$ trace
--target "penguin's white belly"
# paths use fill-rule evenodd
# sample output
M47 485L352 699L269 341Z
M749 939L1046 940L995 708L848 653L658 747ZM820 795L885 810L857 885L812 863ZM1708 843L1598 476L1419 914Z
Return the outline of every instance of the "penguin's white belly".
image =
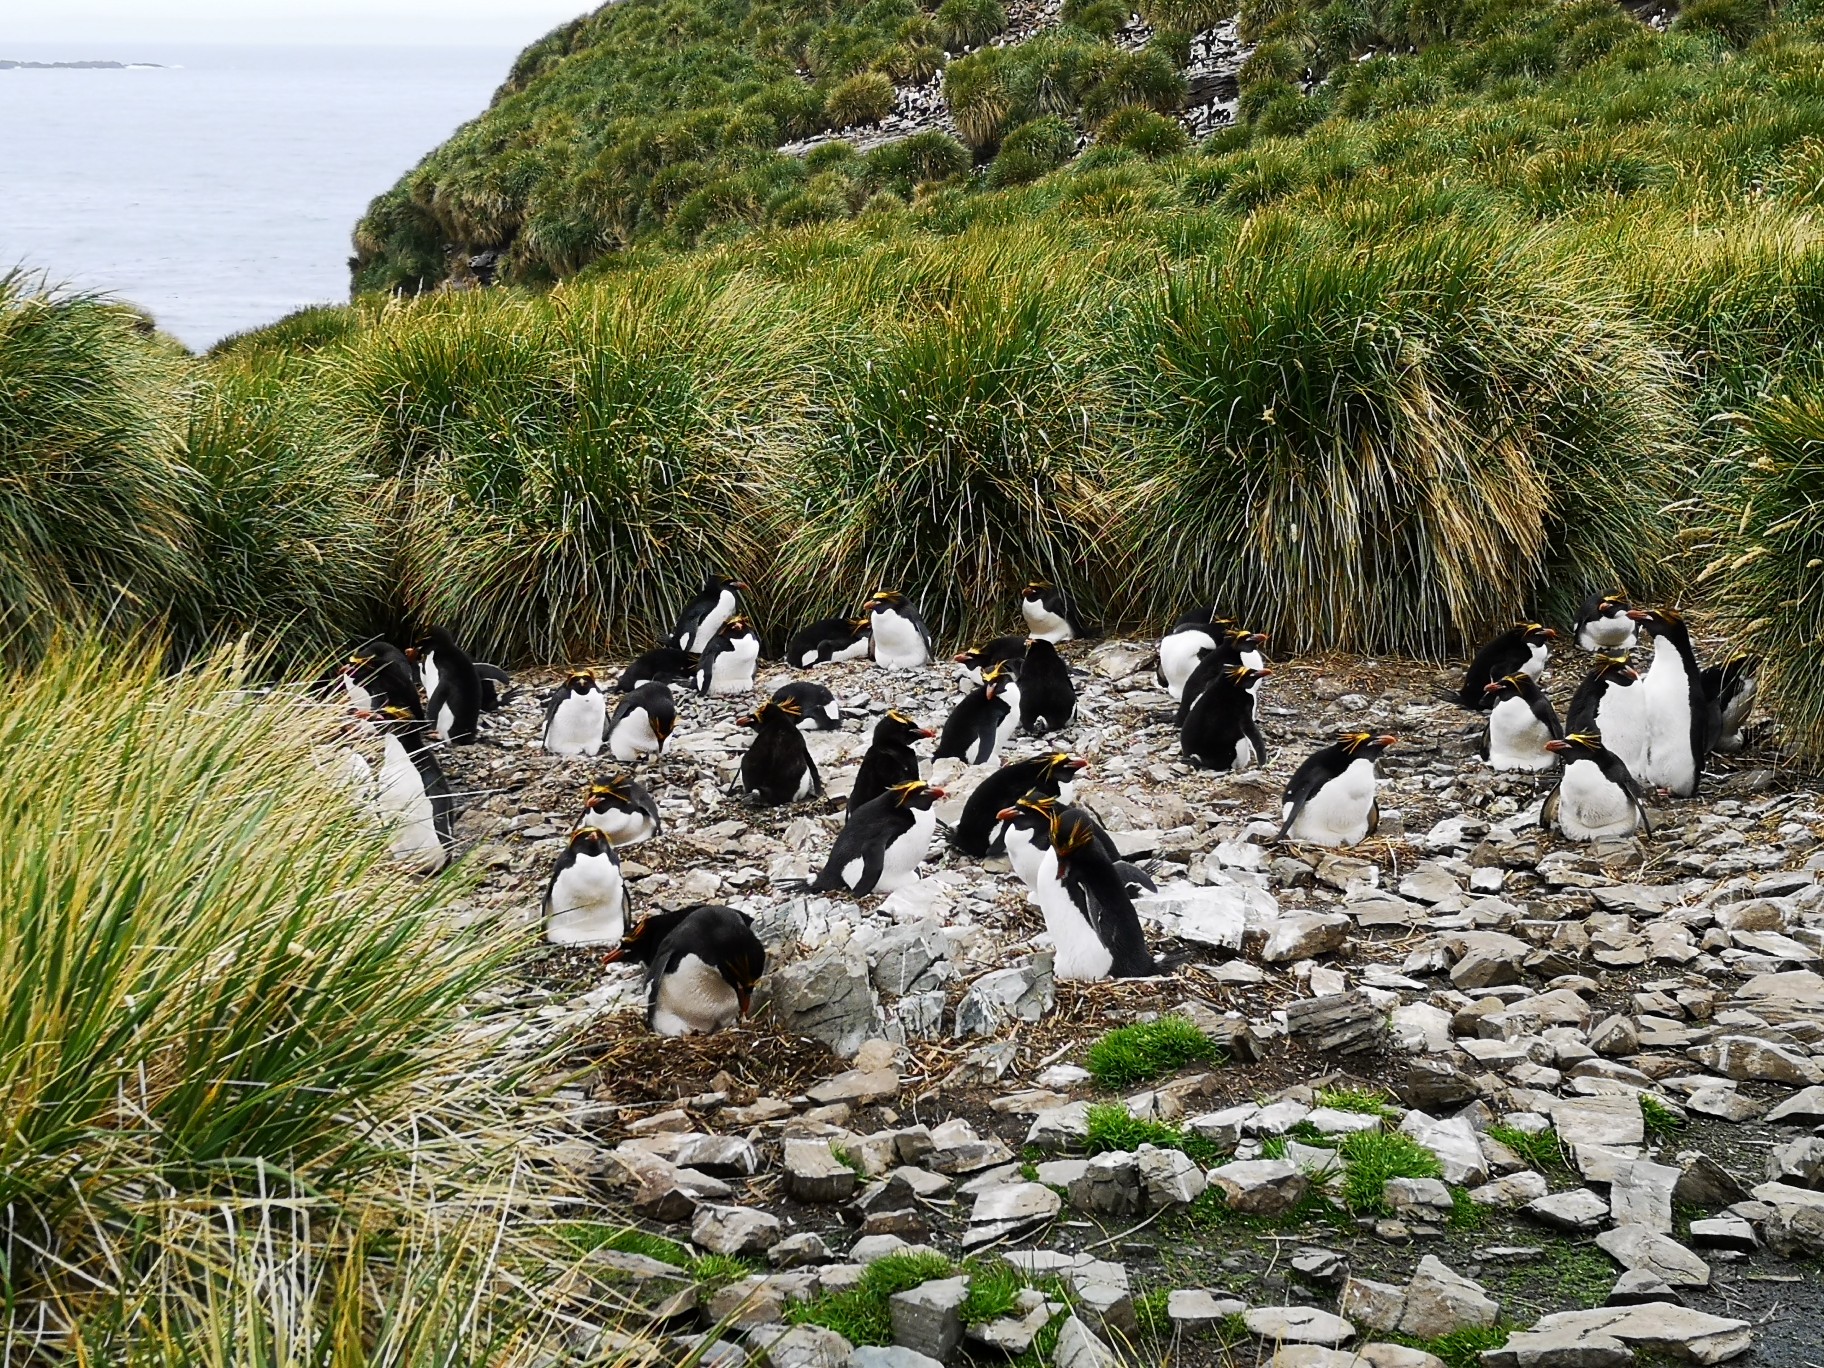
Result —
M872 648L872 642L868 637L864 636L847 646L831 654L830 660L848 662L867 658Z
M375 806L382 825L391 833L390 851L395 860L426 872L435 872L445 865L447 855L436 828L434 807L424 788L422 776L396 738L389 736L379 779Z
M1641 681L1625 687L1611 685L1602 695L1596 711L1596 725L1605 748L1618 757L1637 782L1648 782L1645 777L1648 757L1648 732L1644 689Z
M440 704L436 720L436 728L441 735L447 738L452 730L455 721L453 711L447 703Z
M735 597L732 591L724 590L719 596L716 604L705 617L683 648L695 654L701 654L709 642L716 636L735 610Z
M1252 768L1261 762L1261 757L1257 755L1252 740L1244 734L1236 742L1234 759L1230 768L1232 773L1239 773Z
M1041 604L1022 600L1022 609L1031 637L1054 643L1068 641L1074 639L1074 632L1066 618L1051 612Z
M1369 812L1376 796L1376 780L1372 763L1365 759L1357 759L1340 775L1311 795L1289 828L1289 835L1296 841L1322 845L1345 846L1357 844L1367 837Z
M650 717L645 707L630 710L614 727L609 744L612 757L624 763L633 762L643 755L657 753L662 749L662 742L652 727Z
M1583 649L1592 653L1600 651L1606 652L1621 649L1631 649L1635 644L1637 628L1633 621L1624 616L1613 618L1598 618L1584 624L1578 631L1578 645Z
M759 644L757 638L747 637L734 642L729 650L718 654L711 663L708 693L712 696L727 696L751 691L754 684L754 673Z
M1009 685L998 697L1007 704L1007 711L997 725L987 751L975 761L977 765L991 763L1018 729L1020 716L1020 697L1018 687Z
M930 808L912 810L913 822L911 828L891 842L884 852L880 877L874 891L889 894L914 881L916 868L926 856L936 824L936 812Z
M1036 838L1036 833L1020 829L1005 832L1005 848L1014 872L1029 889L1036 889L1038 885L1039 871L1045 855L1050 849L1049 844L1041 844Z
M1215 640L1207 632L1192 630L1174 633L1165 637L1159 647L1160 669L1170 696L1175 700L1181 700L1185 684L1196 668L1204 651L1215 649Z
M1656 642L1654 662L1638 686L1643 691L1646 729L1644 773L1637 776L1642 782L1663 787L1678 795L1690 795L1696 787L1696 762L1692 746L1691 687L1681 654L1670 644Z
M651 1028L656 1033L668 1036L714 1033L733 1025L739 1016L739 997L720 972L693 954L682 956L659 981L651 1016Z
M1566 767L1560 787L1557 820L1562 834L1571 839L1586 840L1625 837L1635 832L1638 820L1637 809L1627 793L1603 774L1599 766L1591 760L1575 760Z
M1528 643L1529 658L1519 669L1536 681L1540 678L1547 666L1549 655L1549 649L1545 644Z
M435 662L434 653L427 653L420 664L420 672L422 683L427 699L436 694L440 683L441 673Z
M609 855L582 855L554 881L550 891L546 936L551 943L565 945L619 943L624 935L624 902L622 878L617 864Z
M1107 978L1112 968L1112 954L1071 898L1058 876L1055 851L1047 850L1038 874L1037 899L1054 947L1054 974L1056 978L1071 980L1098 980Z
M547 725L543 746L547 752L560 755L596 755L600 752L606 716L605 700L599 692L579 696L572 695L561 702Z
M877 664L889 668L920 668L928 662L928 652L922 635L911 622L892 610L879 610L872 615L874 656Z
M1516 697L1501 700L1490 713L1488 723L1488 764L1497 770L1541 771L1555 764L1555 755L1543 748L1551 736L1550 730L1539 720L1526 700Z
M585 811L578 825L603 830L613 846L622 847L637 844L651 838L654 827L653 819L644 812L612 809L606 812Z
M353 709L359 711L374 711L376 702L374 695L351 675L343 674L341 681L348 704Z

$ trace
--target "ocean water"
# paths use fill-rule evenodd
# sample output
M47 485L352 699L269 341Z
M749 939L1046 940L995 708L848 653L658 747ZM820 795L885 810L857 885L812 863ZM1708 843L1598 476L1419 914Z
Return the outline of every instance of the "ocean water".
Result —
M0 271L21 265L73 286L110 292L147 309L164 329L196 350L306 305L347 299L351 231L366 205L463 122L481 112L516 56L510 47L300 47L10 44L0 37L0 58L37 61L98 59L161 64L162 70L0 70Z

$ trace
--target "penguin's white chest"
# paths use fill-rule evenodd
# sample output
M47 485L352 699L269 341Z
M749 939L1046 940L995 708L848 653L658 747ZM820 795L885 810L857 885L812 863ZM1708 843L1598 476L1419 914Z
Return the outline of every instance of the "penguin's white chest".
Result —
M1215 649L1215 641L1209 633L1198 630L1187 630L1168 635L1161 642L1159 650L1160 674L1171 697L1175 700L1181 700L1185 684L1199 663L1203 652Z
M596 755L600 752L606 717L605 698L598 689L585 694L568 696L558 704L547 725L543 748L550 753L560 755Z
M1049 844L1041 841L1036 830L1025 828L1008 828L1005 833L1004 842L1007 855L1015 873L1030 890L1037 890L1040 869L1044 856L1050 849Z
M391 832L391 853L397 861L428 873L441 869L448 859L436 828L434 806L424 787L423 777L396 736L387 735L374 806L383 826Z
M610 854L581 854L553 880L548 897L546 937L551 943L564 945L620 943L624 932L624 889L618 862Z
M889 843L883 855L880 879L876 885L875 892L890 893L914 881L914 871L926 856L936 825L936 814L933 808L914 808L912 812L912 826Z
M654 833L655 822L647 813L634 809L609 808L605 813L586 809L578 826L601 829L615 847L622 847L637 844L650 838Z
M1656 640L1653 664L1638 686L1644 694L1646 749L1642 782L1662 786L1676 794L1687 795L1695 791L1697 773L1692 744L1691 684L1682 655L1671 642Z
M1648 756L1648 725L1646 695L1642 681L1625 686L1611 684L1603 693L1597 705L1596 722L1604 747L1617 756L1637 782L1645 782Z
M662 748L663 742L654 729L648 711L643 707L636 707L627 712L614 726L609 744L612 757L624 763L631 763L643 755L658 753Z
M758 656L759 642L757 637L747 636L732 641L729 650L718 653L710 663L707 691L711 696L724 696L748 692L753 688L755 666Z
M1256 752L1253 741L1244 733L1236 741L1234 758L1230 768L1231 772L1239 773L1254 767L1263 760Z
M434 652L427 652L420 663L420 671L423 687L427 698L435 695L440 685L441 673L436 661Z
M1291 825L1289 833L1294 840L1314 844L1344 846L1357 844L1367 837L1370 811L1376 796L1376 777L1372 761L1364 758L1354 760L1343 772L1312 794Z
M1635 831L1638 820L1637 808L1626 791L1608 778L1593 760L1577 759L1566 766L1560 786L1557 819L1562 834L1571 839L1586 840L1626 837Z
M1048 849L1039 863L1035 893L1055 950L1054 973L1056 977L1069 980L1098 980L1108 978L1114 958L1063 883L1058 873L1056 851Z
M1528 643L1529 658L1520 666L1520 671L1537 680L1542 676L1549 659L1549 648L1543 643Z
M1022 612L1028 627L1028 634L1032 637L1054 643L1072 640L1075 634L1068 620L1064 617L1046 608L1042 602L1022 599Z
M706 615L688 641L681 643L683 648L693 653L700 654L735 612L736 602L733 591L724 589L718 597L716 603Z
M356 711L375 711L375 696L351 674L343 674L340 679L349 706Z
M739 1016L739 1000L735 991L719 971L694 954L681 956L658 982L650 1016L651 1029L657 1034L672 1036L714 1033L733 1025Z
M1635 645L1637 629L1636 624L1624 615L1598 617L1584 624L1578 631L1578 644L1582 649L1592 652L1630 649Z
M985 764L992 762L1018 729L1021 707L1019 686L1010 683L1001 687L997 700L1006 703L1007 710L997 723L988 744L987 750L978 756L974 763Z
M928 662L928 652L922 635L916 625L895 610L884 608L872 612L873 648L876 663L887 668L920 668Z
M1538 719L1526 699L1515 696L1500 700L1491 711L1488 720L1488 763L1492 769L1507 771L1540 771L1551 767L1555 761L1553 753L1544 749L1546 741L1552 739L1550 729Z

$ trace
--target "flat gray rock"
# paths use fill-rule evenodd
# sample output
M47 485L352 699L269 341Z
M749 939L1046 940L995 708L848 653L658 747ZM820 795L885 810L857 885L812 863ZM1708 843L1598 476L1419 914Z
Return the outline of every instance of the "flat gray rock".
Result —
M1528 1203L1521 1209L1527 1214L1556 1229L1574 1233L1587 1233L1601 1228L1609 1217L1609 1204L1595 1192L1585 1188L1545 1196Z
M1242 1315L1250 1334L1273 1343L1290 1343L1335 1346L1345 1343L1356 1334L1354 1325L1342 1317L1315 1307L1303 1306L1251 1308Z
M1672 1287L1704 1287L1710 1283L1711 1269L1702 1258L1669 1236L1642 1225L1623 1225L1602 1233L1596 1237L1596 1244L1626 1269L1652 1272Z

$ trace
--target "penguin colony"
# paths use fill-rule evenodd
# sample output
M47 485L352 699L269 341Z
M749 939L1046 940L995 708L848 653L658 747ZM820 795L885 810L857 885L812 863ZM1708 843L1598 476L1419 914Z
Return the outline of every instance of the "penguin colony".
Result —
M1039 738L1072 724L1078 701L1071 668L1056 646L1093 635L1063 591L1036 581L1020 595L1026 635L996 638L952 658L967 690L938 730L895 707L879 719L853 781L843 825L816 875L797 884L814 892L866 898L911 885L939 834L968 857L1004 856L1042 914L1059 977L1085 980L1156 975L1166 969L1147 947L1135 903L1157 889L1075 797L1088 762L1058 749L1007 759L1019 737ZM1700 667L1685 620L1672 608L1635 608L1621 592L1588 597L1571 636L1593 659L1562 720L1544 684L1556 630L1522 622L1484 644L1447 700L1482 716L1479 758L1492 769L1555 779L1540 808L1540 827L1575 841L1651 835L1646 797L1694 797L1712 751L1740 749L1755 690L1757 661L1743 656ZM671 1035L718 1032L745 1014L766 958L746 913L712 903L641 915L632 905L618 853L664 832L654 796L624 767L590 779L573 829L548 876L541 911L551 944L604 947L606 959L645 967L650 1030ZM479 717L509 696L505 672L473 658L440 626L405 651L379 639L357 647L335 680L348 711L341 769L388 832L395 860L433 874L451 858L454 797L433 745L480 741ZM610 757L621 767L663 754L678 725L673 686L720 698L752 694L762 643L739 603L746 583L712 576L659 646L631 663L609 694L591 670L569 672L545 698L542 749L557 757ZM1181 757L1193 767L1234 774L1263 766L1270 756L1257 705L1269 679L1264 637L1210 607L1182 614L1160 640L1155 671L1176 709L1155 717L1179 728ZM1398 736L1346 733L1302 760L1282 793L1276 840L1328 847L1355 846L1378 828L1379 762ZM806 733L841 728L844 714L827 686L797 679L736 720L754 734L729 794L764 807L810 801L825 791ZM793 669L870 657L882 671L924 670L934 662L934 643L916 604L900 591L877 591L856 616L820 619L793 633L783 655ZM922 780L919 743L936 738L932 759L953 758L980 772L953 827L937 819L946 791ZM1638 646L1651 652L1643 671L1629 657Z

